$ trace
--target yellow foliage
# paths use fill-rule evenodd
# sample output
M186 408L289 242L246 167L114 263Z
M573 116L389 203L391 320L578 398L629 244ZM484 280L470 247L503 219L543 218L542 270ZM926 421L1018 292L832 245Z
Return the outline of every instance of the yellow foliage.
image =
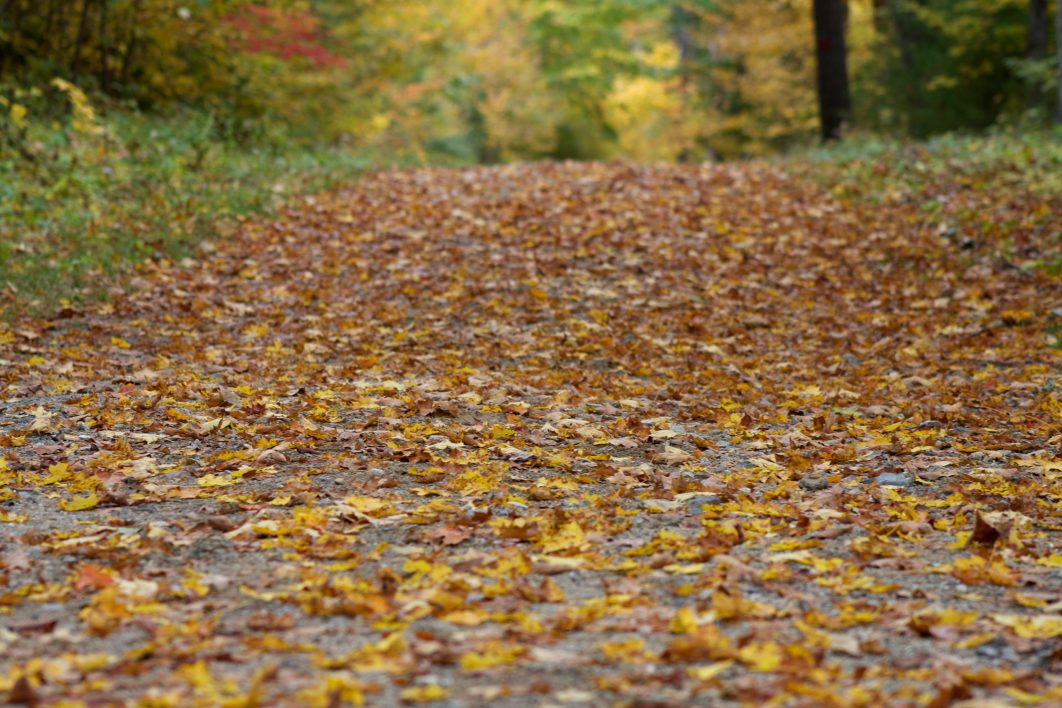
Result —
M713 56L727 61L724 65L710 70L712 92L702 97L707 115L704 138L713 151L724 156L743 153L760 154L772 151L780 144L808 136L815 130L817 123L810 0L759 0L732 4L725 18L717 18L710 25ZM742 107L735 111L732 107L735 102Z

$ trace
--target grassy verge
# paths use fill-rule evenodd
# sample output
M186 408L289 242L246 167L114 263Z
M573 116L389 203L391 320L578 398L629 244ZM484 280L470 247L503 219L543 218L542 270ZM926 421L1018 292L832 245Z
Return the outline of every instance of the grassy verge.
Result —
M885 209L898 202L917 202L925 222L966 250L991 252L993 258L1014 267L1041 272L1051 278L1062 278L1062 233L1056 216L1062 209L1062 129L1031 131L998 131L980 135L945 135L918 143L866 137L786 156L782 162L791 174L818 181L842 200L866 200Z
M1025 131L1013 130L991 132L979 135L944 134L919 143L872 136L858 136L844 142L794 153L786 158L787 164L844 192L878 201L898 191L914 193L923 191L946 178L963 181L975 186L1007 184L1020 185L1041 196L1062 196L1062 129Z
M220 222L243 214L269 209L288 196L331 188L353 180L369 160L350 151L289 146L277 141L250 147L217 138L219 132L208 115L189 111L164 118L133 113L116 113L101 119L90 113L79 122L75 106L73 121L25 122L18 132L9 130L0 153L0 309L7 318L22 312L49 312L64 304L102 296L118 274L132 263L154 257L181 257L193 243L211 233Z

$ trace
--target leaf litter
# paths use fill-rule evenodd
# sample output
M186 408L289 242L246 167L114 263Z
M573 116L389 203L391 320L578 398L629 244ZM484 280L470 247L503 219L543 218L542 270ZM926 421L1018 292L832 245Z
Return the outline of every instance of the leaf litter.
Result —
M1033 258L1061 228L1059 203L1006 186L935 183L955 228L978 233L973 249L927 222L914 193L874 206L765 165L685 167L543 164L492 168L381 172L351 191L305 199L271 221L248 220L186 261L146 263L133 275L128 298L0 329L0 696L14 704L202 706L413 704L496 704L1050 705L1062 701L1062 452L1062 399L1058 390L1062 285L1040 272L1015 268L997 254L1000 240Z

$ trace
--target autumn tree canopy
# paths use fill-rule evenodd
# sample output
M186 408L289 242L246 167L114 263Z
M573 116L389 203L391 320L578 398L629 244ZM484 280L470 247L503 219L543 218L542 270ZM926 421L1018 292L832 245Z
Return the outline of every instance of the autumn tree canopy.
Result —
M683 2L612 0L454 0L390 3L362 0L176 2L167 0L9 0L0 12L0 89L13 101L15 89L43 88L54 77L146 108L177 104L198 106L214 114L218 131L243 139L282 133L305 139L327 139L439 159L491 161L554 156L666 159L763 153L799 143L817 133L816 52L830 43L831 62L846 58L852 109L843 108L845 128L925 135L948 130L979 128L1027 114L1049 116L1055 83L1051 3L1014 0L849 1L821 3L834 8L829 42L814 32L812 0L687 0Z

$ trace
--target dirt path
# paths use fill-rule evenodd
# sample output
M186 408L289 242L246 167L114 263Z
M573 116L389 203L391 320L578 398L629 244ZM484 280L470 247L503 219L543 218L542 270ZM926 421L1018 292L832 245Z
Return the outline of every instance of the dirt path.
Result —
M955 230L930 226L918 201L895 199L877 207L843 201L770 167L654 168L590 165L540 165L458 171L428 170L370 176L355 192L308 200L272 223L249 222L187 262L146 266L135 278L136 296L49 322L13 323L0 336L0 697L21 704L203 706L391 704L435 700L454 705L950 704L978 698L1062 703L1062 355L1062 285L1039 273L1009 267L997 258L999 242L1033 250L1062 225L1055 206L968 186L943 197Z

